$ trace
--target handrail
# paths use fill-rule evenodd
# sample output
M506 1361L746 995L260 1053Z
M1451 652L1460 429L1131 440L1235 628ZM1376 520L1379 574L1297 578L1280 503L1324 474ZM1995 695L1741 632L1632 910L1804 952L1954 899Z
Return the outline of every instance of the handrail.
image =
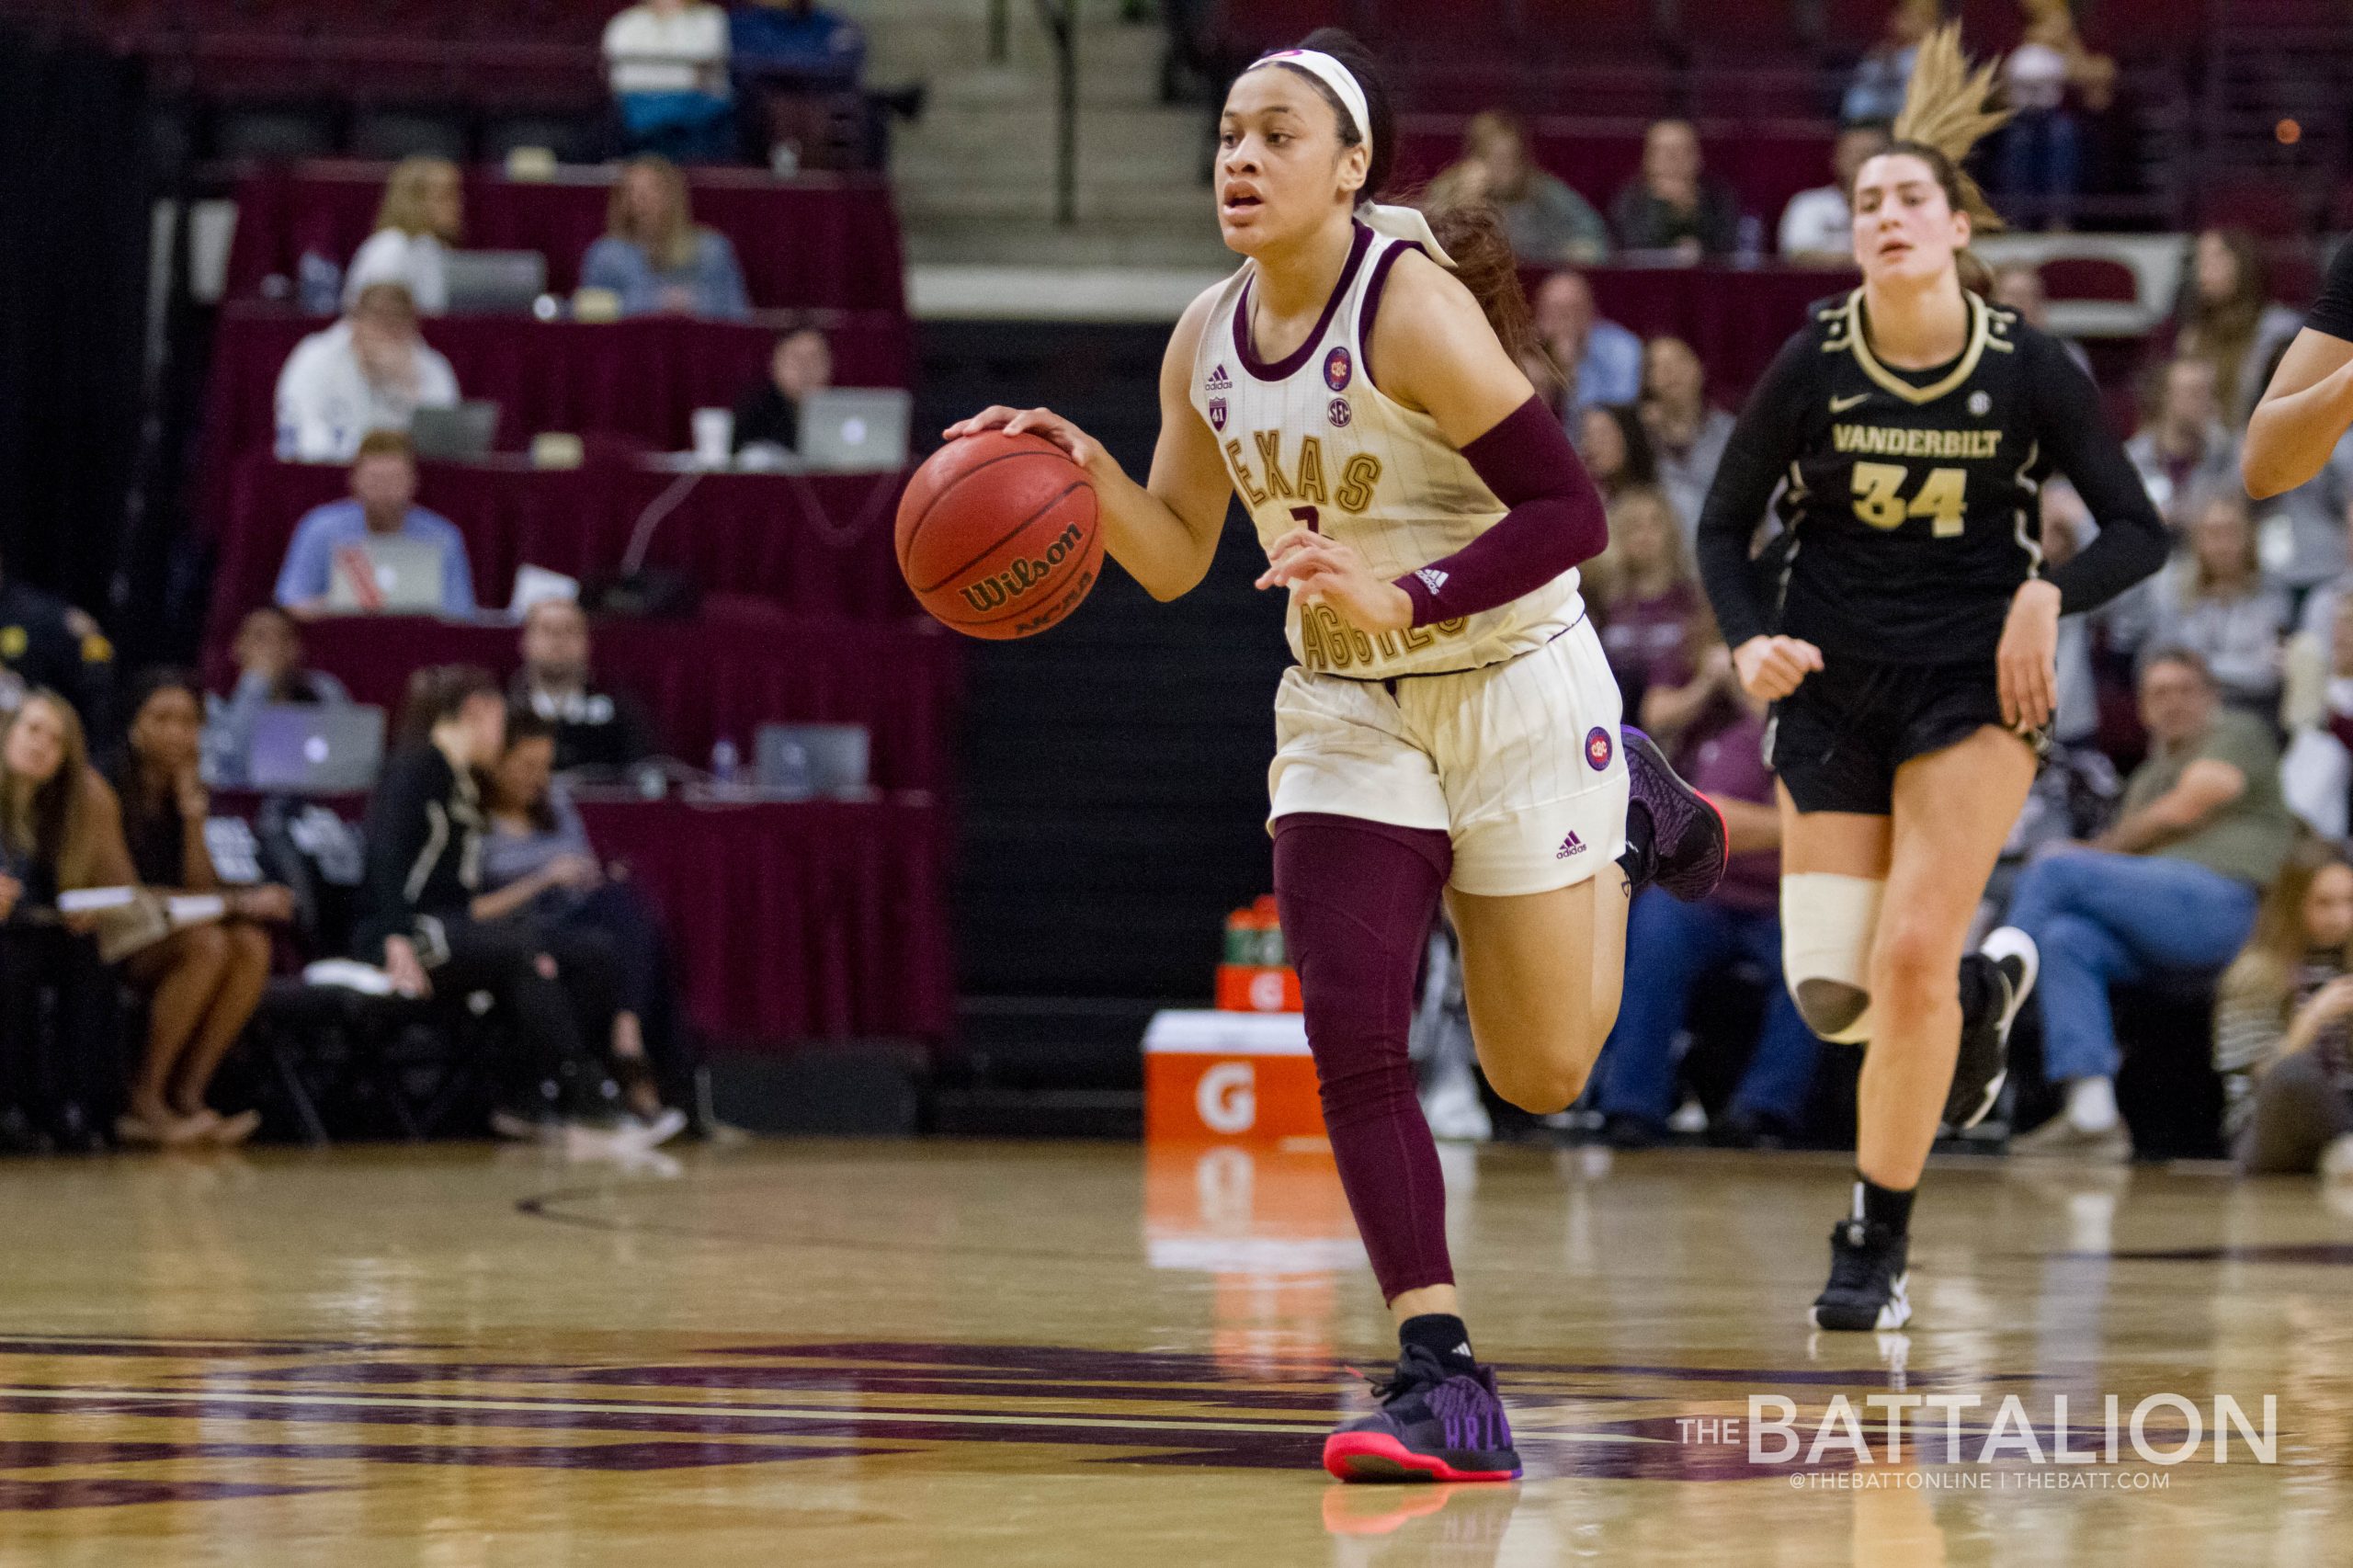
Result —
M1056 49L1057 106L1055 222L1065 229L1075 225L1077 82L1076 38L1077 0L1037 0L1038 9Z

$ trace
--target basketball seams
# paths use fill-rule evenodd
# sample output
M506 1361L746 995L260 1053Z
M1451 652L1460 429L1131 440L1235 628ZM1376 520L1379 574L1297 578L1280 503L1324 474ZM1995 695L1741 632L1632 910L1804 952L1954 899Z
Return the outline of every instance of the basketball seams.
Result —
M1082 474L969 559L951 569L928 585L913 585L919 594L926 595L939 591L1004 548L1037 520L1063 503L1075 489L1092 487L1092 481ZM1021 457L1047 457L1045 453L1019 453L976 466L959 477L941 493L943 496L972 474L1000 462ZM911 555L920 536L923 520L921 517L908 534L907 549ZM1060 460L1066 466L1074 466L1065 456ZM927 506L923 516L927 517L931 508Z
M983 618L961 618L950 619L933 608L928 612L944 624L960 631L996 626L1037 612L1035 606L1009 607L999 612ZM1100 507L1087 520L1083 542L1072 554L1072 562L1092 573L1099 559ZM1020 526L1024 528L1069 499L1078 490L1092 490L1091 481L1082 478L1049 501ZM1058 588L1066 586L1071 579L1067 575L1057 583ZM992 550L1004 548L1003 539ZM984 559L988 551L974 560Z

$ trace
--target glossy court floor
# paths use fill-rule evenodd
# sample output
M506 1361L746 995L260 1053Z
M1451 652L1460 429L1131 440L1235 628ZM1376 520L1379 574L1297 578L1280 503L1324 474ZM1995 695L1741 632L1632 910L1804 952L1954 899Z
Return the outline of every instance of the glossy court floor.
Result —
M974 1564L2126 1563L2353 1562L2353 1216L2307 1181L2237 1186L2213 1174L2152 1169L2066 1175L1977 1161L1938 1169L1921 1205L1908 1335L1816 1337L1802 1324L1841 1199L1840 1163L1787 1156L1450 1151L1456 1250L1483 1355L1503 1363L1529 1477L1514 1487L1339 1489L1314 1467L1321 1438L1390 1343L1327 1164L1314 1156L1088 1145L761 1143L626 1171L470 1146L0 1165L0 1564ZM2180 1463L2102 1449L2109 1394L2125 1421L2153 1394L2142 1436L2162 1458L2226 1394L2253 1417L2276 1400L2270 1464L2238 1438L2216 1464L2211 1430ZM1746 1416L1752 1396L1788 1400L1794 1459L1706 1423ZM1948 1396L1908 1413L1901 1459L1888 1462L1881 1395ZM1842 1397L1868 1438L1815 1449ZM2063 1434L2090 1464L2049 1462ZM1995 1447L2005 1394L2023 1414Z

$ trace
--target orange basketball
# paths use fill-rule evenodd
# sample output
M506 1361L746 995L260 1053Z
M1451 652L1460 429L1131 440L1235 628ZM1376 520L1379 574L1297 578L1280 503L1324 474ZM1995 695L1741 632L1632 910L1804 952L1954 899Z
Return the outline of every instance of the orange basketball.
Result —
M972 636L998 640L1029 636L1059 622L1086 597L1100 573L1103 550L1096 493L1086 473L1061 449L1040 436L988 431L957 439L932 455L912 476L898 507L894 540L901 571L923 608L942 623Z

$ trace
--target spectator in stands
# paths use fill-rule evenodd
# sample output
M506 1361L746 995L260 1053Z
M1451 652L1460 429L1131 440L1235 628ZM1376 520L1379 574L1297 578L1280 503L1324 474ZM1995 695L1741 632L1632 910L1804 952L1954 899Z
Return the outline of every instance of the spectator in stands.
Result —
M1641 413L1655 455L1662 485L1672 501L1688 542L1696 535L1697 523L1735 421L1732 415L1708 403L1705 369L1693 348L1680 339L1661 335L1646 344Z
M521 640L522 663L508 690L512 704L552 726L554 768L566 772L584 767L618 771L652 755L654 748L643 708L629 694L597 689L594 681L589 625L583 608L572 599L544 599L533 605L525 616Z
M1548 275L1536 290L1531 307L1531 324L1540 341L1551 355L1563 378L1563 408L1570 415L1595 403L1632 403L1640 397L1643 350L1641 338L1620 324L1599 317L1589 281L1574 269L1563 269Z
M2066 0L2029 0L2029 17L2021 43L2008 53L2002 64L2004 96L2014 113L2001 142L2001 186L2004 196L2025 219L2056 230L2067 227L2081 176L2080 130L2065 101L2071 86L2080 94L2086 108L2099 114L2109 107L2117 70L2114 60L2087 51L2077 34Z
M199 775L201 690L192 672L159 668L142 673L125 702L130 722L122 744L104 764L130 868L140 885L162 892L219 896L225 903L225 915L175 929L132 953L123 965L124 977L149 998L147 1040L118 1133L128 1143L241 1143L258 1129L261 1117L251 1109L223 1118L205 1102L210 1084L260 1003L270 972L273 947L268 926L290 919L293 905L289 890L277 886L226 888L216 872L205 839L210 801Z
M1658 467L1647 430L1636 407L1631 402L1590 404L1582 411L1573 427L1577 451L1606 502L1613 502L1631 490L1656 486L1659 482Z
M418 407L454 407L461 399L450 362L424 342L418 331L415 302L405 284L377 281L362 288L343 320L300 341L282 369L276 387L277 454L283 459L314 461L349 461L367 435L379 430L406 432Z
M1861 60L1841 102L1840 118L1844 122L1874 121L1892 123L1901 111L1920 44L1942 19L1940 0L1898 0L1888 16L1881 40Z
M2154 505L2177 536L2187 531L2196 506L2212 493L2236 490L2237 445L2222 423L2214 367L2205 358L2184 355L2165 363L2154 381L2153 396L2144 397L2149 417L2125 448Z
M1677 691L1693 681L1697 662L1692 640L1703 606L1688 546L1668 499L1655 487L1625 491L1608 506L1608 549L1594 565L1603 647L1630 713L1639 713L1647 730L1654 717L1649 696ZM1676 735L1699 715L1697 706L1687 713L1677 709L1665 733L1653 735L1672 752Z
M396 164L389 178L373 233L354 256L345 278L344 308L356 307L362 290L371 284L390 282L406 287L418 312L437 315L448 309L446 260L449 249L460 243L463 222L463 186L460 169L453 162L438 156L414 155Z
M1434 208L1484 201L1497 209L1516 256L1528 266L1589 265L1608 258L1610 234L1598 211L1572 187L1534 163L1524 121L1515 114L1490 109L1472 116L1465 131L1461 158L1431 181L1425 204Z
M102 1046L113 994L88 943L67 938L87 935L97 925L93 915L61 916L56 904L62 891L127 884L131 879L110 813L110 792L88 764L84 725L64 696L39 687L25 692L0 731L0 932L6 936L7 1016L0 1020L0 1051L12 1058L14 1085L0 1085L10 1103L10 1142L38 1148L44 1141L84 1152L106 1146L98 1108L118 1087L107 1083L109 1053ZM44 1051L36 982L47 978L59 983L62 1019L48 1026L59 1036ZM49 1124L46 1137L34 1133L28 1119L36 1115Z
M350 556L370 539L397 538L432 543L441 551L441 613L452 619L469 619L476 612L473 586L464 538L448 518L415 505L418 479L413 448L404 434L380 429L361 441L351 461L350 498L316 506L299 521L275 588L276 602L297 617L312 617L327 609L336 573L358 570L365 562Z
M0 715L13 711L28 689L48 688L63 693L88 726L107 723L114 674L112 644L92 616L31 584L0 570Z
M674 313L737 320L750 313L745 286L733 245L723 235L693 222L686 177L674 163L657 156L640 156L624 165L608 203L607 233L591 244L582 262L581 286L608 290L617 297L624 314Z
M2279 791L2279 750L2265 722L2225 706L2201 658L2183 650L2165 650L2145 663L2140 684L2141 718L2152 740L2151 755L2128 781L2120 819L2086 847L2063 851L2029 865L2019 879L2007 920L2031 935L2039 949L2046 1072L2066 1093L2063 1115L2012 1144L2017 1153L2129 1159L2131 1139L2118 1115L2112 1085L2120 1057L2108 996L2109 986L2158 975L2220 971L2247 940L2261 892L2278 873L2299 830Z
M1850 194L1856 174L1866 161L1885 149L1891 137L1884 122L1868 122L1843 126L1832 147L1833 183L1800 192L1791 198L1781 217L1778 235L1779 251L1784 259L1802 265L1853 268L1854 257Z
M770 447L788 452L798 451L800 407L810 392L830 386L834 369L830 346L823 332L805 326L780 336L771 352L767 374L740 399L734 410L733 449L739 454L753 447Z
M276 705L346 706L352 700L347 687L332 674L305 667L299 623L285 608L274 604L255 608L241 622L231 651L239 674L227 699L206 694L206 717L201 744L204 778L212 785L234 788L246 783L254 730L263 710Z
M2214 366L2216 393L2222 415L2234 430L2243 428L2264 388L2264 373L2302 327L2295 312L2270 300L2268 270L2258 241L2244 229L2208 230L2199 234L2189 254L2188 274L2177 294L2171 335L2174 353L2201 358Z
M661 1081L677 1084L676 1072L656 1073L655 1062L673 1063L675 1012L660 923L633 885L605 869L563 783L554 777L556 727L528 709L512 709L508 717L504 756L486 778L489 829L483 844L485 919L508 915L558 942L582 932L598 940L574 946L569 961L578 963L601 951L615 966L618 1007L612 1018L611 1056L620 1070L630 1111L650 1125L669 1124L665 1138L685 1124L681 1113L664 1110Z
M810 0L745 0L733 10L730 22L730 44L733 63L740 74L788 78L796 85L848 88L858 85L867 49L866 34L858 24Z
M2227 702L2268 717L2276 712L2280 689L2282 641L2291 619L2286 595L2263 578L2247 505L2233 489L2210 492L2194 511L2184 546L2143 591L2120 606L2108 622L2112 646L2125 653L2145 648L2187 650L2197 653Z
M1628 916L1624 1002L1597 1068L1605 1139L1624 1148L1657 1142L1676 1105L1676 1048L1693 998L1743 963L1762 975L1769 994L1761 1031L1713 1137L1716 1142L1752 1147L1785 1143L1799 1133L1817 1048L1815 1038L1801 1018L1781 978L1779 850L1780 833L1772 774L1763 759L1765 707L1742 694L1728 721L1688 750L1680 765L1686 778L1722 811L1733 850L1719 889L1699 903L1681 903L1652 888L1638 896Z
M2321 1173L2336 1178L2353 1175L2353 868L2339 850L2309 841L2299 845L2264 899L2251 938L2222 978L2213 1023L2214 1063L2225 1090L2224 1129L2242 1175Z
M2026 324L2046 333L2050 332L2048 297L2040 271L2033 263L2013 262L1995 267L1993 275L1992 303L2016 312ZM2090 358L2079 341L2071 337L2058 338L2068 356L2088 379L2095 379Z
M631 149L689 162L723 162L732 159L735 150L729 73L730 23L722 7L699 0L642 0L614 16L603 34L602 51L625 141Z
M1668 119L1656 121L1647 131L1640 176L1620 192L1612 208L1612 226L1621 247L1636 252L1673 252L1688 262L1731 254L1739 244L1740 212L1730 190L1705 176L1697 130L1686 119Z
M610 1127L617 1091L600 1065L602 1045L610 1036L612 975L596 964L563 966L530 931L484 919L481 874L483 838L487 827L477 778L503 756L506 705L494 682L482 670L440 666L417 673L402 724L403 748L389 760L366 811L367 858L354 941L356 958L381 964L399 994L456 1006L474 991L488 992L510 1032L517 1052L493 1127L505 1136L536 1137L558 1126Z

